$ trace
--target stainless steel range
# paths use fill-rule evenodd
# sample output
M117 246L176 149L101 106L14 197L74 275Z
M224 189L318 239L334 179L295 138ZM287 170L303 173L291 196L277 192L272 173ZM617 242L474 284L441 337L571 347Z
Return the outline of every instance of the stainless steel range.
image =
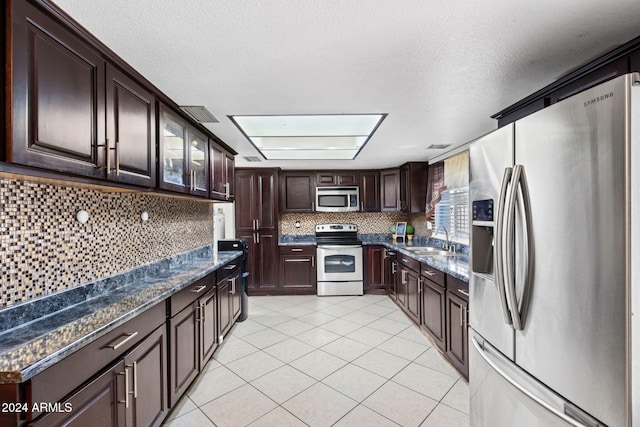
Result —
M317 292L318 296L353 295L363 295L363 252L362 243L357 237L357 226L353 224L322 224L316 226L317 256L318 263L317 270Z

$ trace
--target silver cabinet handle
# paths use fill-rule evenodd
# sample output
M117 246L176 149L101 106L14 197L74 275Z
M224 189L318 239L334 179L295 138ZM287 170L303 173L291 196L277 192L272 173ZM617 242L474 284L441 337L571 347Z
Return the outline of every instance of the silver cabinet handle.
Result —
M422 279L419 278L418 281L418 293L420 294L422 291Z
M233 278L228 279L228 282L231 282L231 288L229 292L230 294L234 295L236 291L235 288L236 279L235 277Z
M106 345L102 348L110 348L115 351L116 350L132 339L138 335L138 334L137 330L136 332L122 334L126 337L124 339L116 344L111 343L107 345Z
M425 270L422 272L428 276L432 276L436 275L436 272L429 270Z
M461 305L460 307L460 326L462 327L464 326L463 319L464 313L463 315L464 311L464 309Z
M396 262L394 261L391 266L392 266L392 274L394 274L395 275L397 271L396 270Z
M206 285L202 285L195 288L190 291L194 293L199 293L205 289L206 289L207 286Z
M129 408L130 403L130 399L129 394L130 396L131 392L129 389L129 373L128 368L126 365L124 371L117 374L118 375L124 376L125 386L125 400L118 400L118 403L123 403L125 404L125 408Z
M106 138L105 142L106 162L106 167L107 175L111 172L110 161L110 142L109 138Z
M256 232L256 243L259 244L260 244L260 241L259 232Z
M301 252L304 250L301 248L293 248L292 247L291 252Z
M469 295L469 293L468 292L463 290L464 289L458 289L458 293L459 292L464 295L468 297Z
M138 388L137 369L137 361L133 361L132 365L133 375L133 382L134 380L133 388L134 386L133 392L133 396L136 400L138 396Z
M403 258L402 261L403 262L407 264L409 264L411 261L405 258Z
M407 283L406 280L406 275L407 271L403 269L401 272L402 278L402 284L406 284Z
M231 264L226 266L223 268L226 270L232 270L236 268L236 265L235 264Z
M202 321L204 325L206 322L206 304L207 303L203 302L201 307L202 315Z
M115 144L115 152L116 172L116 176L119 176L120 170L120 156L119 141L116 141Z
M225 198L228 199L230 198L230 184L231 183L227 182L224 184L225 188Z
M311 259L311 265L313 269L315 266L315 256L312 256Z

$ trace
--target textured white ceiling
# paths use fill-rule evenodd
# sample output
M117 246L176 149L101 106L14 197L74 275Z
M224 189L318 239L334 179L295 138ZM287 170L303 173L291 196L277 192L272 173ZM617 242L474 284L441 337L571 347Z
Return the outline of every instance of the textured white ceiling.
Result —
M425 149L431 144L461 145L497 127L490 116L578 67L639 35L640 10L637 0L482 0L474 1L386 0L54 0L64 10L180 105L205 105L221 122L206 126L239 153L237 166L297 168L377 168L395 166L409 160L428 160L444 151ZM247 164L241 156L260 156L226 116L261 114L306 114L389 113L386 119L355 161L265 161Z

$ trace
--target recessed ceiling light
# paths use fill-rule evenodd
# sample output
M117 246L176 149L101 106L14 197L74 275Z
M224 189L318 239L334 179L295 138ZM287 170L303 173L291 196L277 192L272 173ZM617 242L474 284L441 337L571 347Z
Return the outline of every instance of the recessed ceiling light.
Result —
M428 145L427 149L444 149L450 146L450 144L433 144L429 146Z
M229 117L256 149L268 160L279 160L288 159L295 160L318 159L327 160L354 159L369 140L387 114L341 114L327 115L264 115L248 116L238 115Z

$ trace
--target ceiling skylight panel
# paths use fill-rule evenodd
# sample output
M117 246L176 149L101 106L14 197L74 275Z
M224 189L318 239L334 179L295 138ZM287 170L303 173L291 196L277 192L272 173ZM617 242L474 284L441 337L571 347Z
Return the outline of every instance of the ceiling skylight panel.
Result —
M248 139L262 154L267 159L353 159L367 142L386 116L386 114L340 114L332 115L326 115L230 116L230 118Z

